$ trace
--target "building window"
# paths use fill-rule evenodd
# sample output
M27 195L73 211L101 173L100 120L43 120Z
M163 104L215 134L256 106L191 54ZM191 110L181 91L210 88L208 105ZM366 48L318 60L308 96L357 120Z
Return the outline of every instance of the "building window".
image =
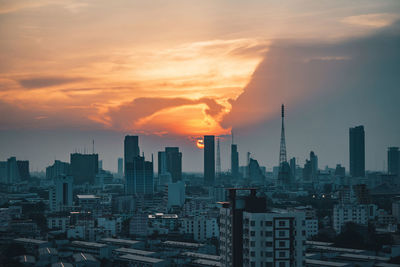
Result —
M251 231L250 234L251 236L255 236L255 231Z
M285 241L280 241L279 243L279 247L285 247Z
M270 242L266 242L266 247L272 247L272 244L274 243Z
M250 221L250 225L253 226L255 226L255 221Z
M286 253L282 251L280 252L279 253L279 257L282 258L286 256Z
M286 225L285 221L279 221L279 226L281 226L281 227Z
M272 226L273 225L272 221L265 221L265 226Z
M285 231L279 231L279 237L284 237L285 235Z

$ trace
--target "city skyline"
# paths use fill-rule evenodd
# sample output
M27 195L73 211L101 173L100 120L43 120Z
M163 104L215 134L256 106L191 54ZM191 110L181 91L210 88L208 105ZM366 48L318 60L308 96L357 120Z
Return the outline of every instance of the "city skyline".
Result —
M395 1L327 2L316 5L311 1L286 5L261 1L246 4L246 13L240 3L223 6L211 1L203 1L199 7L204 13L186 17L193 12L193 6L172 1L170 6L162 5L155 9L149 4L128 3L86 2L77 3L71 0L57 4L41 1L34 5L23 1L14 4L5 2L0 7L2 21L1 34L8 38L1 39L0 112L7 115L0 118L0 159L4 160L11 155L31 160L31 170L42 170L56 159L66 161L69 153L77 149L90 151L92 139L96 140L96 152L101 155L106 169L117 170L116 158L121 157L123 152L119 141L127 134L147 136L143 148L147 158L166 146L178 146L186 156L183 164L184 171L201 171L202 154L196 147L196 138L208 134L226 136L233 129L236 133L239 152L244 154L250 151L262 165L269 167L275 165L277 150L276 138L279 134L279 105L284 102L288 106L287 131L288 157L297 157L299 164L303 162L310 150L314 150L320 157L321 166L334 166L339 163L348 168L346 130L357 125L364 125L366 132L366 170L383 170L386 147L399 146L400 126L392 121L392 114L399 113L399 51L399 3ZM221 165L224 170L230 165L228 140L221 138ZM139 11L160 19L145 24L147 16L137 16L131 24L129 19ZM171 16L184 23L177 23L173 19L171 31L162 31L166 26L164 21ZM135 26L142 22L154 32L164 32L158 37ZM64 31L73 34L70 41L59 33ZM124 34L130 30L140 38ZM106 31L94 31L95 27L104 27ZM105 20L91 20L101 15ZM191 26L195 27L195 32L186 29ZM85 20L85 27L78 27Z

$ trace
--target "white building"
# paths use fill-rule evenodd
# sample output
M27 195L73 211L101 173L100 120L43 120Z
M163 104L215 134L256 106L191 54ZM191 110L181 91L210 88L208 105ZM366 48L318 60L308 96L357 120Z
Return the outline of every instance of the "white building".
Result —
M229 202L224 202L220 212L220 244L221 266L278 266L283 267L304 266L306 233L304 212L293 212L282 210L273 212L267 211L265 198L256 196L256 189L250 189L250 195L247 196L237 195L237 189L229 189Z
M60 176L56 178L55 179L55 185L50 189L49 194L49 201L50 209L52 212L56 212L66 210L67 208L72 206L73 202L73 178L70 176Z
M187 234L193 234L194 240L202 242L212 238L219 238L219 229L218 225L217 218L210 217L204 216L192 216L194 217L189 217L181 219L181 225L182 233Z
M353 222L357 224L363 225L367 225L370 220L374 219L377 214L377 206L374 204L340 204L334 206L333 211L333 227L336 232L339 233L341 232L343 226L348 222Z
M185 201L185 186L184 182L180 181L179 181L175 183L168 183L168 200L167 207L170 208L174 206L177 206L181 207L184 205Z
M49 229L57 229L61 230L65 232L68 228L70 224L70 218L69 216L57 215L49 215L47 218L47 225Z
M119 233L121 232L122 224L122 218L120 217L116 218L108 217L101 217L97 218L97 224L98 228L102 229L102 231L104 234L104 236L111 237L111 236L115 236Z

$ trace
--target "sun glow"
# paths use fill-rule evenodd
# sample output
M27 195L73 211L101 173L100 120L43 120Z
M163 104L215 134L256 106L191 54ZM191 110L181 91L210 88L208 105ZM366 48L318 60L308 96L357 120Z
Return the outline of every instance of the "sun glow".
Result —
M203 149L204 147L204 140L202 139L197 139L196 145L199 149Z

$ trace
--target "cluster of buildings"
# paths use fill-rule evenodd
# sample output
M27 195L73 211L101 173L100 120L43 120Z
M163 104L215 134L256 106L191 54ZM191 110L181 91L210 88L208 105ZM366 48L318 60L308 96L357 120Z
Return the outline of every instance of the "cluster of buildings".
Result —
M282 105L282 128L279 166L267 169L248 153L245 166L239 166L239 152L232 135L230 171L221 172L218 136L204 136L204 172L200 174L182 172L182 154L178 147L167 147L158 152L157 173L155 173L154 158L147 159L140 153L139 136L126 136L124 142L124 157L118 159L118 172L114 173L103 169L99 155L94 153L71 153L69 162L56 161L47 167L45 177L30 177L29 162L16 160L14 156L0 163L0 246L5 247L16 244L23 248L21 255L16 255L15 260L27 266L99 266L103 264L122 266L297 266L390 266L400 255L400 172L399 147L388 148L388 172L369 172L365 170L365 134L363 126L350 128L349 135L350 172L339 164L334 168L319 169L317 153L311 151L303 167L299 165L295 158L287 159L284 122L284 108ZM364 249L338 247L334 242L321 242L321 235L330 236L332 240L343 232L349 222L361 227L373 227L377 233L391 236L391 243L376 252Z

